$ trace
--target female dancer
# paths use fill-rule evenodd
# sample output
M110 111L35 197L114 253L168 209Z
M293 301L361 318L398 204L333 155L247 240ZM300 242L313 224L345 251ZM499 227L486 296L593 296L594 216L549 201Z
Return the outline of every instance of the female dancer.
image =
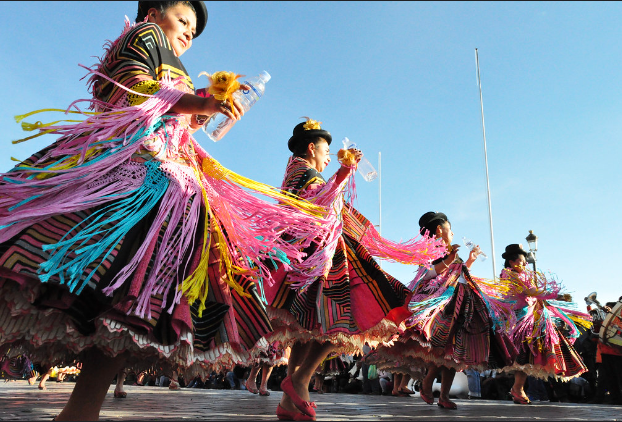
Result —
M344 188L351 177L362 154L358 150L340 151L342 167L326 183L321 174L331 160L329 146L332 140L330 133L322 129L319 122L309 119L294 128L288 147L293 154L288 162L282 189L331 209L329 231L326 236L318 236L315 246L305 249L307 256L304 262L314 268L306 272L286 272L282 266L275 271L275 284L265 287L269 313L275 330L266 340L270 341L279 340L286 344L293 344L288 367L288 375L280 385L284 393L276 413L280 419L315 420L315 404L309 402L308 385L317 367L331 351L350 353L361 349L365 341L383 339L391 335L407 314L406 307L410 294L406 287L381 269L371 255L411 264L424 264L445 253L440 243L426 239L414 239L404 244L396 244L381 238L370 222L344 201Z
M260 277L270 281L270 273L262 261L274 258L296 263L302 257L298 248L281 239L285 228L296 231L297 238L312 240L322 228L321 209L280 193L278 189L247 180L220 166L190 135L217 111L237 120L243 113L239 104L229 96L236 89L234 76L212 77L213 87L225 82L225 95L215 91L206 97L194 95L193 84L180 59L207 25L207 11L202 1L172 1L168 2L139 2L136 25L127 24L119 39L107 45L103 59L91 69L92 113L72 112L89 116L85 121L66 125L24 124L26 128L61 135L56 142L16 166L0 178L0 352L26 350L35 360L48 364L80 357L84 367L70 398L57 420L96 420L113 376L124 366L148 366L158 363L173 369L187 369L188 378L212 365L231 364L246 360L255 342L272 329L254 283ZM290 205L286 207L265 201L243 190L241 185Z
M515 301L514 309L518 320L513 330L513 341L519 353L512 365L500 371L514 371L515 381L510 393L515 404L530 404L530 400L523 389L528 376L547 380L549 376L565 381L580 375L588 370L572 344L579 335L575 322L589 327L590 316L557 304L554 300L570 302L570 294L560 294L560 284L547 280L541 273L535 273L526 268L526 253L520 244L509 244L502 256L506 261L500 277L508 282L511 289L507 297ZM568 329L568 339L562 332L554 320L562 321Z
M267 388L268 381L274 367L288 364L289 349L285 348L277 341L267 345L267 346L254 357L250 373L245 385L247 390L254 394L258 394L261 396L269 396L270 394ZM256 381L257 376L260 370L262 374L259 388L257 388Z
M432 385L440 370L441 376L441 392L438 406L448 409L456 409L457 405L449 399L449 392L456 372L469 368L476 368L481 371L506 365L511 362L516 353L509 337L502 329L507 327L506 321L511 315L510 306L499 299L490 295L494 292L485 288L484 281L471 276L468 270L479 254L479 247L473 248L465 264L457 255L459 245L452 245L453 235L450 222L444 213L428 212L419 219L420 233L431 233L446 244L449 253L434 262L429 269L421 268L410 286L413 290L410 306L413 315L405 321L406 329L398 338L392 347L378 351L390 360L392 355L400 365L410 367L427 366L427 373L422 382L420 396L427 404L433 404Z

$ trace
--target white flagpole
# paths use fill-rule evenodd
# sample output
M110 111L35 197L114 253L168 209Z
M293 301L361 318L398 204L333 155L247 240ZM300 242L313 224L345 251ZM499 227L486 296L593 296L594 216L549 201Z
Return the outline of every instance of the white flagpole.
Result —
M378 171L379 193L379 218L378 231L381 236L382 233L381 229L382 219L382 207L381 186L381 152L379 152L378 155ZM382 263L380 260L378 261L380 268L382 268Z
M475 47L475 54L477 75L477 79L480 97L481 115L483 134L484 156L485 162L487 193L488 202L489 220L490 228L491 244L492 250L491 250L493 270L493 278L499 275L496 270L495 247L494 241L493 226L491 203L491 199L489 183L488 161L487 156L487 149L484 118L483 100L478 55L478 49Z

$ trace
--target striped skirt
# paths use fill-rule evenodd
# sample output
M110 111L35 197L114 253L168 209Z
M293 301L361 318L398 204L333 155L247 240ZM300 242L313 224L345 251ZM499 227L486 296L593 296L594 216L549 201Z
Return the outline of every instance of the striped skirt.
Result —
M416 365L419 360L424 365L431 364L448 367L461 371L471 368L481 372L490 369L500 368L512 363L517 352L510 338L506 333L493 329L493 324L481 292L466 283L456 283L453 293L448 300L436 305L427 318L412 317L406 321L407 329L398 338L392 347L384 349L386 359L390 360L391 355L410 358L409 365Z
M352 237L343 234L336 249L328 275L318 278L304 290L294 290L285 282L286 274L281 266L274 273L274 278L277 282L272 286L264 286L268 303L267 309L274 331L267 337L268 341L279 341L289 346L298 340L303 342L312 340L333 342L337 347L335 352L348 354L359 352L367 341L381 341L389 338L397 332L397 326L409 315L406 306L411 295L410 290L399 281L383 271L367 250Z

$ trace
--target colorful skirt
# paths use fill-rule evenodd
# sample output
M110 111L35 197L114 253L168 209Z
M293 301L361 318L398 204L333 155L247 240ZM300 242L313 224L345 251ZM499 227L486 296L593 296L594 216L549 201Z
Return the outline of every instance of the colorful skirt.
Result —
M276 252L294 260L300 252L292 246L277 244L285 227L311 227L315 234L318 218L259 199L232 182L233 173L221 167L170 117L158 119L149 133L166 140L157 156L173 158L158 162L153 153L140 146L147 142L139 133L116 150L103 148L78 165L78 156L56 154L60 140L3 175L0 185L0 354L9 353L10 357L25 353L33 360L49 366L73 360L86 350L95 346L111 357L126 353L129 367L166 366L191 376L249 361L251 348L273 330L254 280L252 264ZM73 167L56 173L49 169L61 162ZM193 297L185 287L194 289Z
M315 371L316 375L333 376L338 375L346 370L346 366L342 359L340 354L333 352L331 352L318 366Z
M293 289L285 282L286 273L281 266L274 273L275 285L265 286L268 303L268 314L274 331L266 337L268 341L277 341L290 346L297 341L305 342L312 340L335 343L337 353L358 353L366 342L386 340L397 332L397 327L409 314L406 307L411 295L410 290L399 281L383 271L366 248L350 236L343 234L339 240L332 261L332 266L326 276L319 277L303 289Z
M544 300L539 300L526 307L517 311L518 322L514 330L513 339L515 345L519 352L513 364L501 369L500 372L522 371L531 376L545 380L552 377L562 381L566 381L579 376L588 370L569 339L559 329L549 309L552 305ZM537 327L538 334L534 335L534 327Z
M470 283L455 283L454 287L449 287L439 296L440 300L432 301L418 308L416 313L405 322L407 329L398 338L392 347L385 349L385 355L412 359L409 364L416 364L419 360L428 364L447 367L462 371L467 368L482 371L503 367L512 363L517 352L508 334L498 329L494 329L494 323L487 305L491 300ZM412 300L422 299L416 292Z

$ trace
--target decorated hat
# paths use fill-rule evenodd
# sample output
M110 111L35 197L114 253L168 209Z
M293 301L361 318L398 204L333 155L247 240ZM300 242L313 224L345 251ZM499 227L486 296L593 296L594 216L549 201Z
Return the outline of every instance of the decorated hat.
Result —
M511 256L521 254L527 257L528 253L523 249L522 244L511 244L507 246L506 245L505 251L502 255L502 259L506 259Z
M188 1L194 8L197 20L195 36L194 34L193 39L195 39L202 33L206 25L208 18L208 14L207 9L203 1ZM151 1L138 1L138 10L137 21L142 21L147 14L148 10L153 7L159 8L158 3L163 3L165 2Z
M332 136L328 131L321 129L320 122L314 120L306 117L307 121L296 125L293 130L293 135L288 142L288 147L291 152L295 152L296 146L300 143L311 138L320 137L324 138L330 146L332 140Z

